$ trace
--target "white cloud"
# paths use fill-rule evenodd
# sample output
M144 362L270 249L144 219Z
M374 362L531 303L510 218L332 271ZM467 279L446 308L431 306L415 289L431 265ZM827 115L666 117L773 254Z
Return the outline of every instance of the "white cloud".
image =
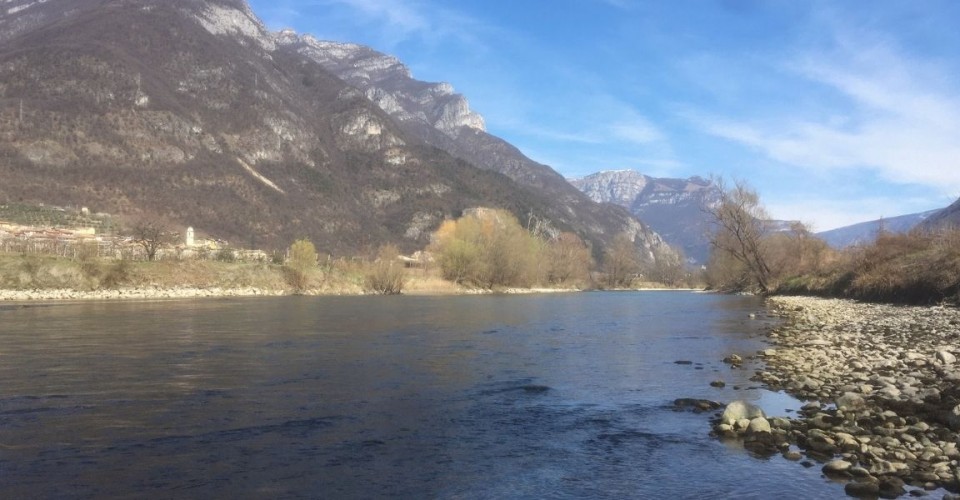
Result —
M791 112L761 118L724 117L696 112L687 113L688 117L710 134L746 145L779 162L804 168L826 171L837 169L867 169L894 183L932 186L953 194L960 189L960 105L960 89L948 87L947 71L899 52L891 42L862 36L856 41L848 40L849 34L841 34L833 51L804 54L785 66L789 72L807 82L809 87L830 93L842 107L829 117L815 116L801 104Z
M365 20L379 25L381 41L390 48L408 40L415 39L428 45L434 45L454 41L475 50L488 50L484 39L497 33L497 28L484 23L461 12L426 1L408 0L315 0L315 4L328 5L339 5L349 9Z
M617 138L630 142L638 144L647 144L657 142L664 140L664 135L659 129L647 120L635 119L632 121L613 124L610 128L611 133Z
M812 225L813 232L819 232L886 217L892 217L930 210L929 200L892 197L874 197L851 199L805 197L801 199L765 200L765 206L773 219L788 220L800 219L800 221Z

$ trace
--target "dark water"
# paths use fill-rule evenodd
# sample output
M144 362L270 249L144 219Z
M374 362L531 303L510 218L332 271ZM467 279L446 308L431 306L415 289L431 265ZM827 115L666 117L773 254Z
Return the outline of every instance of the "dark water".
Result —
M747 318L763 306L757 299L674 292L640 292L498 297L292 298L0 306L0 497L325 498L409 497L414 498L832 498L842 496L842 487L783 458L760 459L708 437L708 414L677 413L669 405L678 397L757 400L776 413L794 402L759 389L746 390L751 370L733 370L719 362L726 354L762 350L762 321ZM728 382L725 390L708 387L718 377Z

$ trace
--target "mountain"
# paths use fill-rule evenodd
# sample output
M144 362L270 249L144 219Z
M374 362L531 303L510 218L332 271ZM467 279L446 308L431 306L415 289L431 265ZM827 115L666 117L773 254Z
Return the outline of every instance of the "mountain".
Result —
M507 143L484 132L482 119L447 85L418 82L407 77L392 80L403 87L385 87L397 104L361 81L385 81L384 74L406 70L399 61L359 46L321 42L287 33L269 33L243 0L7 0L0 9L0 136L0 201L87 206L96 211L155 218L246 245L277 248L299 237L309 237L325 252L344 255L392 241L406 250L424 246L438 223L476 205L507 208L524 221L533 215L550 221L557 229L575 231L597 248L625 230L648 252L663 241L628 212L593 203L547 167L532 162ZM312 51L313 46L355 55L339 59L338 68ZM396 108L413 110L412 118L403 116Z
M817 233L816 235L835 248L843 248L854 245L872 242L876 237L881 228L885 231L896 233L905 233L922 224L941 210L932 210L924 212L864 222Z
M928 230L935 230L945 228L960 228L960 198L949 206L941 210L936 211L925 220L919 227Z
M669 244L683 249L686 256L695 262L705 263L709 256L709 242L707 238L710 217L703 211L703 207L719 200L721 194L718 188L709 181L699 177L692 177L688 179L654 178L632 170L603 171L569 182L597 202L615 204L626 208L643 220Z
M291 30L282 30L277 36L278 45L293 51L320 65L361 91L369 99L394 118L407 133L458 158L484 169L504 174L523 186L531 188L554 202L548 211L538 215L575 229L596 245L609 241L612 236L625 231L636 237L648 251L655 246L661 245L659 237L623 209L594 202L548 166L535 162L504 140L486 132L483 117L471 110L465 97L456 93L450 84L425 82L414 79L408 67L394 57L360 45L319 40L309 35L299 35Z

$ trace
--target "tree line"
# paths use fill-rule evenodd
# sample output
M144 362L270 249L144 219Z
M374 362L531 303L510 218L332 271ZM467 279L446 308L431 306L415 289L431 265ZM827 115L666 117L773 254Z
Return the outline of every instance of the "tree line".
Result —
M947 302L960 303L960 230L949 228L934 230L915 229L905 234L893 234L880 229L872 241L840 250L832 249L801 223L793 222L784 227L772 224L756 191L741 180L728 187L719 179L722 195L717 202L705 207L714 225L710 238L712 250L704 277L707 286L715 290L807 294L884 302L925 304Z

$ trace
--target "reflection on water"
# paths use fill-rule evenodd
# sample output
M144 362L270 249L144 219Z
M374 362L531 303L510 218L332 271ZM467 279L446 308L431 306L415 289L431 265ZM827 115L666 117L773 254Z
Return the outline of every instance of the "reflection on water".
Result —
M667 292L495 297L287 298L76 304L1 309L0 321L0 497L263 497L564 498L713 497L766 498L779 494L808 498L837 496L842 490L811 471L777 458L761 462L709 438L707 416L673 412L670 403L678 397L757 400L776 415L797 402L753 387L750 366L734 371L719 361L730 353L748 354L762 348L761 322L747 317L763 305L753 298ZM719 377L728 383L723 390L708 385Z

